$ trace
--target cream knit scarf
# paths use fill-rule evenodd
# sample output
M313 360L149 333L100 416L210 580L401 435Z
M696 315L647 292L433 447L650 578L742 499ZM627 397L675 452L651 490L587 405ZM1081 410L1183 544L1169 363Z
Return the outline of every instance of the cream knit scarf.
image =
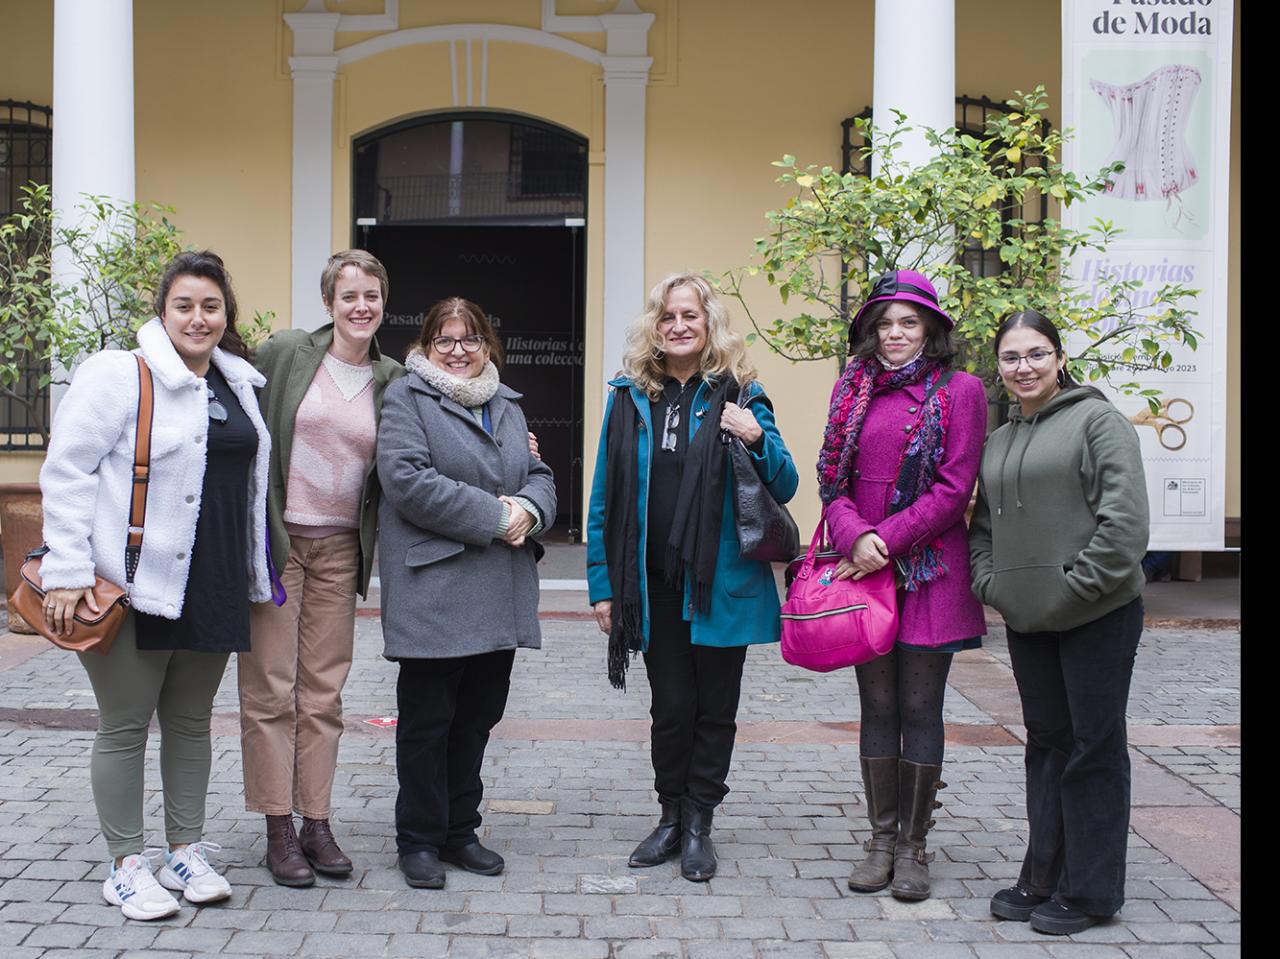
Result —
M492 361L488 361L477 376L469 378L459 378L432 364L420 348L416 347L407 354L405 367L451 399L469 409L482 406L496 394L500 384L498 371Z

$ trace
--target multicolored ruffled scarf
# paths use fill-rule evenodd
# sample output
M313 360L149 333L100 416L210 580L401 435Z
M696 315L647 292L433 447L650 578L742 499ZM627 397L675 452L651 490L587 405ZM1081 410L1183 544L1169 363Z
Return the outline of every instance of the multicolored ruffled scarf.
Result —
M914 503L932 484L944 451L951 406L948 388L936 386L945 372L936 362L922 356L898 370L886 370L875 356L854 359L846 368L833 394L823 444L817 463L820 496L824 505L849 492L849 482L866 414L873 396L922 380L929 398L921 407L903 451L889 513L897 513ZM940 577L946 573L940 539L914 548L907 557L895 560L905 589L913 592L920 584Z

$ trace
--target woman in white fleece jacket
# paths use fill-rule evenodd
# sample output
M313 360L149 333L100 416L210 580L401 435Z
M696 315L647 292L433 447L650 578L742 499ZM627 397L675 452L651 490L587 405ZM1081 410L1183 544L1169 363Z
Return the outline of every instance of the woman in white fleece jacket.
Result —
M180 253L167 267L154 297L159 316L138 330L139 350L151 371L155 396L144 539L131 593L131 610L108 655L79 654L99 704L100 722L91 760L91 783L101 826L112 859L102 895L131 919L157 919L178 912L179 904L166 888L197 904L228 898L231 885L208 864L207 852L218 847L202 840L211 755L210 722L213 701L230 654L249 649L249 603L272 596L266 553L265 503L270 440L253 390L266 382L247 360L248 351L235 330L236 307L228 273L216 253ZM91 605L94 572L115 583L125 583L124 559L139 395L137 362L130 353L110 349L90 357L80 366L54 417L48 456L40 474L47 551L42 562L46 618L53 629L64 629L81 597ZM143 846L143 767L148 725L153 715L159 717L167 854L157 877Z

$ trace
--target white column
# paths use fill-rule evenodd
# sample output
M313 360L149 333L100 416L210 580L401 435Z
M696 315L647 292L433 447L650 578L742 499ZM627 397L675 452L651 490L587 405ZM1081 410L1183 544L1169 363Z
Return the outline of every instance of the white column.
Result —
M650 57L602 57L605 82L604 283L603 375L605 384L620 367L627 323L643 309L645 292L645 105Z
M645 293L645 184L646 150L645 125L646 90L652 59L646 56L648 34L656 15L642 12L632 0L618 0L613 10L598 17L599 24L606 32L606 54L601 59L605 82L604 289L602 392L607 393L607 382L620 367L626 327L630 320L643 310Z
M86 195L102 195L127 204L135 200L135 170L132 0L55 0L54 19L53 135L52 139L53 205L61 226L74 226L82 216L78 208ZM52 271L61 282L72 284L80 278L66 250L54 249ZM63 384L50 387L51 404L55 409L66 389Z
M54 205L69 226L83 194L105 195L119 201L133 202L135 195L133 40L132 0L54 0L53 161Z
M918 128L931 127L942 130L955 125L955 0L875 0L873 68L873 126L888 128L895 122L891 109L905 113L911 126ZM919 129L904 136L898 157L913 165L929 161L932 152Z
M289 58L293 87L291 235L291 327L314 330L328 321L320 300L319 277L331 252L333 171L333 89L339 60L334 52L334 37L340 18L338 14L302 13L284 15L294 34L294 56Z

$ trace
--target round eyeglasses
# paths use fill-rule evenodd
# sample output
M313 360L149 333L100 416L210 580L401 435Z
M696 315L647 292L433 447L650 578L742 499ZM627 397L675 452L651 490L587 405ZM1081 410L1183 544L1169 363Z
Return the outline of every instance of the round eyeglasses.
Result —
M1033 370L1043 368L1049 361L1057 356L1057 351L1048 351L1041 349L1036 349L1024 355L1013 353L1003 353L998 356L998 361L1001 368L1008 371L1018 370L1024 359Z
M485 338L478 334L472 334L460 338L448 336L440 336L433 338L431 342L434 350L439 354L446 355L453 353L455 349L455 344L460 344L466 353L475 353L485 344Z

